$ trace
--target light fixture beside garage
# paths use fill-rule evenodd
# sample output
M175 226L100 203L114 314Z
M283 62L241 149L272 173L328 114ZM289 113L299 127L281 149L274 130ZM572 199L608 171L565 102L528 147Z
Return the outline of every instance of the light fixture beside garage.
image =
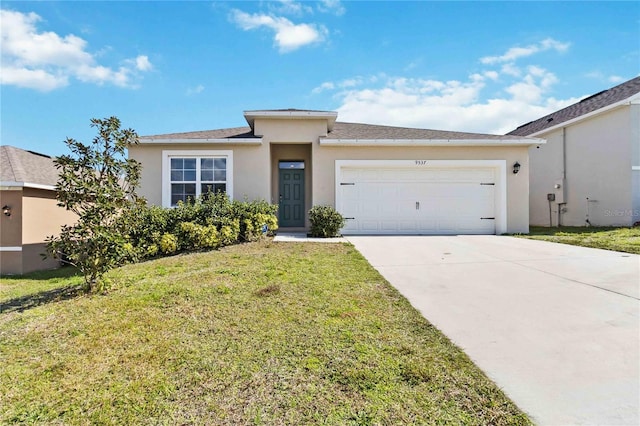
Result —
M2 211L5 216L11 216L11 210L12 210L10 206L6 205L5 204L2 208Z
M520 171L520 169L521 165L516 161L513 166L513 173L516 174Z

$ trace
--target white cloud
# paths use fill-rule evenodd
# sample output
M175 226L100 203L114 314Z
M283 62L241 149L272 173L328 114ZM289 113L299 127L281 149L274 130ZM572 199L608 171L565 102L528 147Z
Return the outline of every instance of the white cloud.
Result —
M139 55L135 60L136 64L136 68L141 71L148 71L152 69L153 67L150 61L149 60L148 56L144 55Z
M513 47L507 50L503 55L495 56L487 56L480 59L481 63L486 64L493 64L511 62L523 57L527 57L540 52L550 50L554 50L558 52L565 52L570 47L570 43L565 43L557 41L551 38L547 38L539 43L530 45L525 47Z
M514 129L518 126L579 101L580 97L557 99L551 96L558 79L554 73L537 64L521 64L517 67L513 61L547 50L565 51L571 45L548 38L532 46L509 49L504 55L482 58L480 62L486 64L486 69L481 69L460 80L424 79L378 74L367 77L360 76L335 82L327 81L312 90L313 94L328 92L339 102L338 112L341 120L356 122L371 122L373 117L377 123L399 126L498 134L503 134Z
M312 93L334 90L341 105L337 108L341 121L370 122L373 116L380 123L400 126L487 133L503 134L530 120L540 117L578 101L579 97L560 100L547 96L558 79L555 75L542 67L532 65L526 68L520 77L492 70L472 74L465 81L409 78L378 75L378 84L372 83L371 79L357 77L360 87L346 87L343 82L325 82ZM498 79L503 84L501 95L486 96L484 92L493 91Z
M324 40L328 32L324 26L312 24L295 24L286 18L261 14L249 14L239 10L233 9L229 18L243 30L250 30L265 27L274 31L274 43L278 48L281 53L290 52L307 45L318 43Z
M87 42L81 38L71 34L62 37L54 32L39 31L36 26L43 19L35 13L24 13L8 10L0 10L2 51L1 80L2 84L11 85L43 91L49 91L68 85L71 76L81 81L102 84L108 83L123 87L134 87L132 79L136 71L149 71L152 66L147 56L139 56L135 59L124 61L132 64L113 69L96 63L96 55L87 52Z
M205 87L202 85L196 85L198 86L188 88L186 92L187 95L189 96L201 93L204 91Z
M307 5L297 1L293 0L279 0L274 3L268 3L269 10L273 12L273 13L300 16L304 14L313 12L313 8Z
M321 0L318 5L318 8L321 12L332 13L338 16L343 15L346 11L340 0Z

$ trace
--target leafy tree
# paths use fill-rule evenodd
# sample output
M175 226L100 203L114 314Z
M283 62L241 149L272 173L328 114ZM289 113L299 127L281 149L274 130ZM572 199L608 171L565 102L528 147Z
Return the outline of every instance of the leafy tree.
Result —
M138 143L138 135L133 129L120 129L121 121L115 117L101 119L91 119L91 127L97 128L97 135L89 146L68 137L65 142L71 153L55 158L55 164L60 174L56 187L59 206L62 206L78 215L78 222L72 226L63 226L60 235L48 238L48 254L74 266L83 273L86 291L102 290L104 286L103 274L112 268L132 258L133 254L132 248L117 225L117 219L121 212L137 200L135 190L140 178L141 165L133 159L126 159L126 150L128 146Z

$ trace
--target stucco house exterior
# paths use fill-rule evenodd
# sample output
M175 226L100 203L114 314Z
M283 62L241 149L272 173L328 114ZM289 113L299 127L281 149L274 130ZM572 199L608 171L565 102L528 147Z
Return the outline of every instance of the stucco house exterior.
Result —
M530 169L530 220L532 225L555 226L630 226L640 220L640 76L612 88L599 92L561 110L552 113L519 127L507 134L516 137L530 136L547 140L547 145L532 146L529 153Z
M130 147L128 156L142 163L141 187L137 192L153 204L171 206L181 200L210 191L224 191L235 199L263 199L279 205L279 220L281 229L302 230L309 228L308 211L314 205L332 205L347 218L343 234L492 234L528 232L529 146L544 144L543 140L517 136L491 135L339 122L336 112L287 109L244 111L248 126L205 131L142 136L138 145Z
M22 274L38 270L58 268L59 262L52 259L43 260L40 254L45 252L45 238L58 233L63 224L72 225L76 219L74 214L57 205L55 188L58 174L51 157L11 146L0 146L0 205L2 209L0 213L0 274L5 275Z

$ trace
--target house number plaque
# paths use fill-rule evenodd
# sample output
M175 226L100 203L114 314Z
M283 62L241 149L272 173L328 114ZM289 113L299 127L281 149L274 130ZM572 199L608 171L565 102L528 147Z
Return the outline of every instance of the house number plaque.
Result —
M427 164L427 160L415 160L415 165L425 165Z

